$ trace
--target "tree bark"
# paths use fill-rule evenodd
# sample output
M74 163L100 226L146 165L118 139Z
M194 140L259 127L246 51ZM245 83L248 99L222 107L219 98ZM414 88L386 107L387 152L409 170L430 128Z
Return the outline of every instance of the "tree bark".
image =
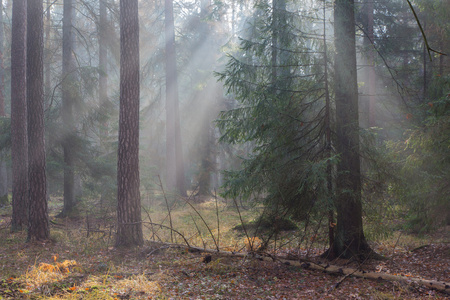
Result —
M47 0L46 3L47 8L46 10L45 25L44 23L45 31L45 50L44 71L45 69L44 77L45 75L44 84L45 87L44 90L46 102L46 107L50 102L51 94L51 53L50 49L51 41L50 37L51 27L51 0Z
M173 0L165 0L165 43L166 83L166 163L167 177L166 184L169 191L177 191L181 196L186 196L186 191L184 173L184 165L181 140L181 136L179 108L176 55L175 40L173 5Z
M3 10L1 10L0 13L0 118L4 118L6 116L5 111L5 99L4 92L5 88L4 81L4 60L3 62L4 45ZM7 173L5 157L5 153L2 151L0 154L0 206L7 205L8 203L8 196ZM3 8L3 2L4 1L0 0L0 8Z
M341 155L337 167L338 177L336 183L337 194L336 198L337 224L333 250L335 255L343 258L364 256L372 252L364 237L362 218L359 135L358 98L356 64L354 0L336 0L334 13L335 47L336 51L335 66L335 87L337 152Z
M12 9L12 34L13 38L11 44L11 141L12 171L12 223L11 227L12 231L22 230L26 228L28 221L28 148L27 125L26 70L26 53L27 17L27 0L15 0Z
M141 215L140 181L139 174L139 99L140 95L139 74L139 30L138 7L138 0L120 0L120 43L121 47L120 78L120 106L119 129L118 170L117 178L118 190L118 207L117 211L118 219L118 227L116 241L116 246L139 246L143 244L143 239Z
M63 11L63 32L62 77L62 109L61 113L64 130L62 144L64 155L64 206L60 216L68 216L74 209L76 204L75 195L75 155L73 142L75 134L74 111L74 105L76 100L77 94L76 88L74 84L76 81L76 69L74 57L74 46L73 21L73 0L64 0Z
M27 35L27 93L28 115L28 157L29 165L28 169L29 179L29 208L28 241L39 240L48 240L50 236L48 213L46 183L46 158L44 136L44 85L43 62L44 51L43 24L43 0L28 0L28 12L27 16L28 22Z

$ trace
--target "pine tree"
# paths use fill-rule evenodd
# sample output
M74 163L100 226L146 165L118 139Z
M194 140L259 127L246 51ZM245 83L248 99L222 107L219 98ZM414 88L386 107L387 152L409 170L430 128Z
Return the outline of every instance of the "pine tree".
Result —
M118 167L117 171L118 199L118 207L117 211L118 221L118 225L116 241L116 246L139 246L143 244L143 238L141 218L140 180L139 175L139 97L140 93L139 74L140 69L139 64L139 33L138 0L120 0L120 42L121 46L120 83L120 109L119 132Z
M11 131L12 140L11 142L12 170L12 204L13 208L12 215L12 224L11 226L13 231L25 229L28 223L28 148L27 125L26 68L26 47L27 25L27 0L17 0L13 2L12 27L12 36L14 36L11 45Z
M29 206L28 240L48 240L50 236L47 199L46 164L46 158L44 138L44 90L43 57L43 0L28 0L27 27L27 95L28 117L28 150Z

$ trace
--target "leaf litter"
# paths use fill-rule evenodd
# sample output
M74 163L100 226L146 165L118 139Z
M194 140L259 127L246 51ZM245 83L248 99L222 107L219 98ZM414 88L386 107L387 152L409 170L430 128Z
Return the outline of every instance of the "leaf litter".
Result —
M448 299L448 295L413 284L384 281L380 281L326 274L322 272L276 262L262 261L256 257L237 257L198 252L190 252L184 247L164 247L151 243L142 248L129 250L107 247L80 248L80 243L55 242L24 244L26 233L17 233L11 234L5 230L0 230L0 239L7 242L0 243L0 299ZM380 243L373 246L378 252L389 259L382 261L366 261L361 267L357 261L337 260L332 264L348 267L362 268L362 270L438 280L449 280L450 262L450 244L437 242L424 245L420 247L404 245L399 246ZM317 262L324 261L316 255L311 260ZM290 249L284 249L283 254L289 254ZM321 249L312 249L313 253L319 253ZM292 253L299 253L298 249L291 249ZM341 281L340 285L335 289L336 284Z

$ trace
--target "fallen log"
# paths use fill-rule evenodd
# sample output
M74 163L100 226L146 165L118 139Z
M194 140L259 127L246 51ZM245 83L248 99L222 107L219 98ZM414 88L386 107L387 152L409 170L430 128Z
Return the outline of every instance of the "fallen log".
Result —
M419 278L400 275L394 275L385 273L371 272L349 268L343 268L338 266L330 265L322 265L309 262L299 263L301 262L295 261L293 262L285 260L285 262L303 267L304 268L317 270L325 272L331 274L336 274L347 275L366 279L394 281L406 283L414 283L449 294L450 294L450 283L441 281L430 280Z
M330 274L336 274L374 280L383 280L400 282L408 284L415 283L425 287L439 291L450 295L450 282L431 280L414 277L375 272L367 272L367 271L350 268L344 268L339 266L326 264L327 265L318 264L305 259L294 260L281 257L277 257L266 253L250 252L251 253L244 252L220 251L212 249L206 249L199 247L176 244L153 242L154 243L159 244L165 247L182 248L186 248L191 252L202 252L225 256L244 257L254 257L261 260L268 261L278 261L284 264L303 268L321 271Z

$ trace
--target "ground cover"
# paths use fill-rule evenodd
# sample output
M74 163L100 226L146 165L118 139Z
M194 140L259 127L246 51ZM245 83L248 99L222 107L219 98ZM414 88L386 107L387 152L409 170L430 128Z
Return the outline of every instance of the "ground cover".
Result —
M178 234L170 235L170 231L163 227L146 225L146 239L154 238L155 242L148 241L145 246L137 249L118 249L113 247L114 217L112 213L101 216L86 215L68 219L52 219L52 240L45 243L25 243L26 233L10 233L8 226L9 216L7 210L0 213L0 299L446 299L449 295L413 284L330 275L323 272L285 264L278 261L264 261L252 255L240 257L207 253L200 251L190 251L183 243L183 239ZM415 237L398 231L386 239L371 244L387 260L358 262L345 260L335 260L333 264L348 267L355 267L370 271L444 281L450 278L450 250L448 227L430 236ZM193 245L214 249L217 243L221 250L229 250L245 252L249 246L244 233L231 229L243 218L249 219L255 216L251 211L242 210L240 215L236 211L212 202L193 205L202 218L182 205L174 205L171 214L172 226ZM295 247L290 243L271 254L294 258L305 257L314 262L325 262L318 255L323 252L323 245L308 243ZM152 220L147 222L169 224L168 216L155 207L147 212ZM277 243L295 236L296 232L287 232ZM161 242L176 242L181 246L172 246ZM219 212L219 226L217 222L217 212Z

